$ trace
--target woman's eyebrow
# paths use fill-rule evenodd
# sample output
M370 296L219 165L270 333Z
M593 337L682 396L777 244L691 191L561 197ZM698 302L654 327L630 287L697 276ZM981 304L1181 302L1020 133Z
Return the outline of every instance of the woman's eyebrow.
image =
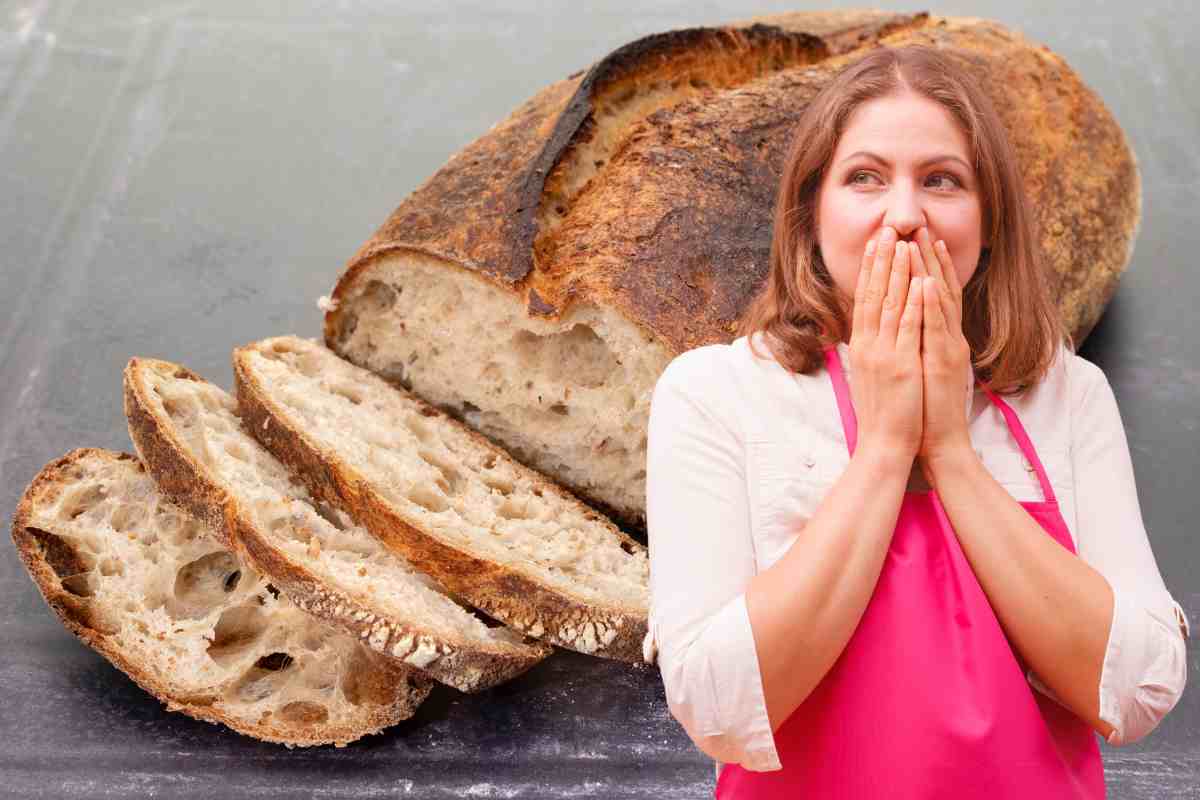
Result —
M939 154L926 159L919 163L917 167L925 167L942 161L951 160L959 162L965 168L970 170L970 166L961 158L952 154ZM856 157L861 156L877 161L887 166L891 166L890 162L878 155L867 151L857 151L842 159L842 163Z

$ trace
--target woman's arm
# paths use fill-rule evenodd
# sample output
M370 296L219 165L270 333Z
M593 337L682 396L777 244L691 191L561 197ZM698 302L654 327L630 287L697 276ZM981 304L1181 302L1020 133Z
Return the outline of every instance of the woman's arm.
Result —
M655 643L669 711L700 750L716 760L760 771L781 769L766 713L743 592L755 571L744 463L744 442L735 407L723 396L729 380L719 347L701 347L676 356L659 378L653 391L648 423L646 498L651 594L649 635Z
M1111 745L1133 744L1150 733L1179 700L1185 687L1187 667L1186 619L1176 618L1176 607L1156 563L1142 517L1129 446L1115 395L1102 369L1078 357L1071 375L1076 384L1070 393L1074 399L1072 459L1076 496L1075 527L1080 557L1106 577L1116 596L1113 623L1107 639L1099 693L1101 716L1116 728L1107 740Z
M655 386L648 429L647 507L651 568L651 629L659 648L659 662L670 710L699 748L714 759L756 770L780 769L772 735L826 673L846 646L873 592L893 533L911 465L890 462L887 452L864 442L788 552L763 573L756 575L745 469L745 441L737 422L737 403L720 390L729 377L719 370L720 349L699 348L674 359Z
M1011 644L1064 705L1107 738L1113 727L1100 718L1098 687L1106 640L1113 614L1113 594L1104 576L1056 542L989 472L972 449L965 447L930 460L934 486L970 565Z
M769 568L751 578L746 597L772 732L777 730L822 680L847 645L873 595L895 529L912 462L896 458L892 449L861 440L846 469L834 484L787 552Z
M933 468L936 488L966 555L1008 637L1055 699L1089 724L1114 745L1130 743L1144 737L1179 700L1186 673L1186 646L1180 633L1171 630L1172 603L1155 564L1140 514L1130 455L1115 398L1102 371L1079 358L1071 368L1072 461L1076 492L1078 557L1058 545L991 476L971 450L946 459Z

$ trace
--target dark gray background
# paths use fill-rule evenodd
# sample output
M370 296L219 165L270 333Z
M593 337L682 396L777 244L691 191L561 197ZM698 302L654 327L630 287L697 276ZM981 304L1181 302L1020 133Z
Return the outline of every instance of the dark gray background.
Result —
M132 354L177 360L229 390L231 348L271 334L321 335L317 297L328 292L341 266L414 186L535 92L644 34L796 8L792 3L661 2L648 9L629 0L590 9L568 2L414 4L216 1L188 4L124 0L96 2L0 2L0 336L0 504L10 516L25 485L45 463L78 446L131 450L121 406L120 372ZM668 713L659 674L563 651L520 678L479 696L437 687L414 719L345 748L285 749L171 712L58 624L9 545L0 554L0 586L8 612L0 616L0 795L24 797L161 795L171 797L260 796L707 797L713 792L713 767ZM1144 215L1131 266L1106 314L1079 352L1103 368L1115 388L1130 442L1146 526L1167 586L1200 631L1199 550L1193 539L1200 510L1194 478L1200 466L1200 349L1196 349L1200 230L1200 97L1191 50L1200 35L1192 3L1055 3L997 0L930 7L881 3L896 10L993 17L1060 53L1103 98L1131 139L1143 173ZM1112 798L1200 798L1200 701L1192 690L1149 738L1121 749L1101 743ZM1188 663L1196 670L1200 645L1193 636Z

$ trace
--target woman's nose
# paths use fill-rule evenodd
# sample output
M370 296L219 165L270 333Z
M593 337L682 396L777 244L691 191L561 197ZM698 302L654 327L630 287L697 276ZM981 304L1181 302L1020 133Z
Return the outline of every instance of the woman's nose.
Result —
M903 239L913 236L919 228L926 223L924 213L918 198L912 190L903 188L898 186L892 193L885 218L881 225L889 225L895 229L899 237Z

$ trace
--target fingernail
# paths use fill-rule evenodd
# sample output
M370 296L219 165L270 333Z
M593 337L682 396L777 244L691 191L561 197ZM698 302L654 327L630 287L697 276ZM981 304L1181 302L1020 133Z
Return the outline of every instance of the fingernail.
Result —
M889 227L885 227L882 233L882 237L881 237L884 242L888 242L893 241L896 235L894 230Z

